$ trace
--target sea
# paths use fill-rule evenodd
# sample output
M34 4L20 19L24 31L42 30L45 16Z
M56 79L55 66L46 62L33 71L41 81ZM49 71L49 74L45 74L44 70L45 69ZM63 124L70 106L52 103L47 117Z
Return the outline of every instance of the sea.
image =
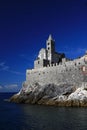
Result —
M71 107L61 107L47 106L39 105L21 104L11 103L4 100L9 98L14 94L12 93L0 93L0 130L87 130L87 108Z

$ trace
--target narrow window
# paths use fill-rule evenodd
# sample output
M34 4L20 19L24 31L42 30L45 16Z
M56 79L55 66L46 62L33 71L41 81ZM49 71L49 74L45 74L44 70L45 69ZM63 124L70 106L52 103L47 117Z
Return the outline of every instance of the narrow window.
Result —
M40 63L38 60L38 65Z

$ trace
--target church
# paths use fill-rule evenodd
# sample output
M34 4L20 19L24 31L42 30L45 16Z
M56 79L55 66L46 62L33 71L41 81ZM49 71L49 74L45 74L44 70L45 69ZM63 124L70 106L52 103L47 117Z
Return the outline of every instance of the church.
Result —
M38 56L34 62L34 68L38 68L45 67L48 65L56 64L57 63L58 64L62 62L62 58L63 60L65 58L65 54L63 53L59 53L55 51L55 42L50 34L49 37L47 41L46 42L46 49L44 48L42 48L39 52Z

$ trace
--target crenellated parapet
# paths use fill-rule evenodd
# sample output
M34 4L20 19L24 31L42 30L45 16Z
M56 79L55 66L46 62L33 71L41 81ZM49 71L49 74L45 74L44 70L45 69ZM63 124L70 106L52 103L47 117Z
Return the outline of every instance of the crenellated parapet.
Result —
M84 75L82 73L81 67L85 65L86 65L85 60L84 61L85 56L81 57L83 58L76 59L72 61L67 61L60 64L56 63L57 64L50 64L44 67L40 68L33 69L31 70L27 70L26 73L26 82L30 83L31 84L35 83L36 82L37 82L42 85L48 83L46 84L50 83L54 83L56 84L64 82L62 81L71 83L75 82L76 83L83 82L84 78Z

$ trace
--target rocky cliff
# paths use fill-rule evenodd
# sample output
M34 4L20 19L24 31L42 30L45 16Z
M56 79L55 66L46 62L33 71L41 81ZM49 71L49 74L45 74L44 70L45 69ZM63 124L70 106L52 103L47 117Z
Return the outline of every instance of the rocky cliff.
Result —
M74 84L68 84L64 83L56 85L57 84L47 84L43 86L39 85L41 84L36 83L30 86L31 85L25 85L25 83L19 93L16 94L11 97L10 100L11 102L22 103L39 104L49 105L62 106L87 106L87 82L83 82L81 85L81 87L79 87Z
M64 64L55 66L45 67L37 69L27 70L26 73L26 80L23 84L22 88L19 93L10 98L10 102L11 101L18 103L22 103L41 104L49 105L64 106L87 106L87 54L82 57L78 59L71 61L65 62Z

